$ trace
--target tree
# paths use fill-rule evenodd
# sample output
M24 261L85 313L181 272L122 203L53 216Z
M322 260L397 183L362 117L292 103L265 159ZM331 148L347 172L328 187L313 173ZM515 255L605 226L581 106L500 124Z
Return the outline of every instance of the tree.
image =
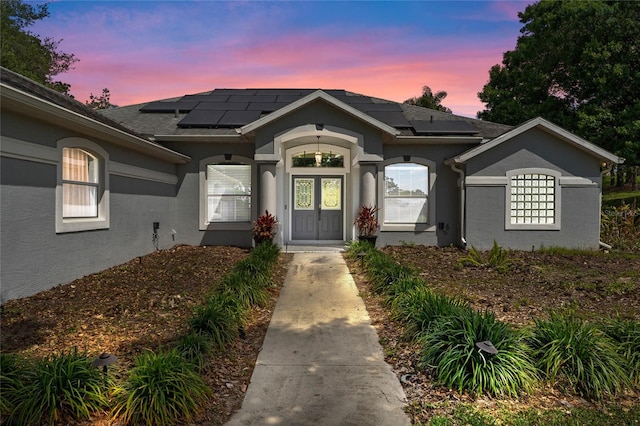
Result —
M108 88L104 88L101 95L97 96L92 93L90 93L89 101L85 101L85 105L95 110L103 109L107 109L112 108L117 106L110 103L110 92Z
M35 22L50 16L46 5L32 5L19 0L0 0L0 62L4 67L60 92L69 94L70 85L53 79L56 75L68 71L78 59L74 55L61 52L58 48L60 42L49 38L43 39L25 29Z
M441 105L442 100L447 96L447 91L438 91L434 95L430 87L425 85L423 89L422 95L419 97L415 97L405 100L404 103L407 104L419 106L436 110L448 113L452 113L451 109Z
M489 72L489 81L477 95L486 104L485 109L477 114L478 118L514 125L537 116L542 116L599 145L627 159L626 164L640 165L640 1L541 1L528 6L519 16L522 26L515 50L504 53L502 64L493 66Z

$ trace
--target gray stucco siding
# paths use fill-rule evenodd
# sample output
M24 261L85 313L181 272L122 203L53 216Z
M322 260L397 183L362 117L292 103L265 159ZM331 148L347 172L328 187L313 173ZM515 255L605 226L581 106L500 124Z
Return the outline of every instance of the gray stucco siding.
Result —
M473 246L482 250L490 249L494 240L501 246L514 249L527 250L556 246L586 249L597 249L599 242L599 189L595 187L561 187L560 230L540 230L530 229L524 230L506 229L505 224L506 191L504 186L472 186L466 188L466 237L468 246Z
M505 176L506 172L514 169L538 167L559 170L563 175L591 177L597 179L599 178L599 162L596 158L581 150L555 138L539 129L532 129L520 135L471 159L466 166L466 176Z

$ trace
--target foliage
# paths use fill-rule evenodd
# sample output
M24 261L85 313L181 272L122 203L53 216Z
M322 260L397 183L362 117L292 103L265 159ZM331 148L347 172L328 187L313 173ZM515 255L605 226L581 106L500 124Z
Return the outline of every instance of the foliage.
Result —
M449 416L439 415L432 417L429 422L428 426L451 426L458 425L481 426L507 425L522 426L566 426L589 425L634 425L640 417L640 407L636 406L624 410L619 407L608 407L604 410L600 407L578 408L541 410L534 408L517 411L505 409L498 411L482 410L478 405L460 403L455 405L452 412Z
M212 352L212 344L210 339L207 335L191 332L181 338L177 343L175 348L178 353L189 362L200 368L202 367L206 358Z
M415 97L408 99L404 101L405 104L414 105L448 113L452 113L452 110L442 105L441 103L447 95L447 91L439 91L434 94L429 86L424 85L422 91L422 95L419 97Z
M56 41L50 38L43 38L30 32L27 28L36 22L49 16L47 4L36 5L22 0L1 0L0 5L0 63L4 67L60 92L68 94L70 86L68 84L52 80L54 76L69 71L77 60L74 55L61 52L58 48L60 41Z
M246 314L246 306L239 300L237 296L227 292L212 294L203 306L198 307L190 319L190 327L194 332L209 335L215 348L223 350L225 344L236 338L238 334L238 330Z
M19 391L25 384L25 373L28 367L25 359L15 354L0 353L0 414L6 415L12 410L16 403Z
M491 68L488 82L478 96L487 107L477 115L481 119L514 125L538 116L542 116L591 141L627 159L626 164L637 165L640 161L640 89L640 76L640 2L584 1L539 1L527 6L524 12L518 14L523 25L515 50L504 53L502 63Z
M183 417L189 420L197 411L206 398L210 394L210 390L195 370L193 365L182 357L176 350L166 352L156 353L149 351L136 358L134 366L129 376L122 386L116 388L114 395L115 404L113 410L113 417L120 419L123 423L163 425L174 424L177 419Z
M537 366L552 383L561 382L580 394L590 398L601 399L608 395L615 395L631 383L626 369L628 366L626 360L620 355L616 343L601 330L596 324L585 322L570 312L555 312L550 312L549 319L536 319L530 343Z
M619 351L626 360L629 367L629 376L635 385L640 385L640 322L636 320L628 320L617 318L613 318L601 322L599 326L605 333L609 337L614 340Z
M116 105L111 104L110 99L110 92L108 88L103 88L102 93L100 96L95 95L91 93L88 101L85 101L85 105L92 109L96 110L107 109L116 107Z
M495 240L494 241L492 248L488 253L485 260L481 253L476 248L472 246L467 255L463 257L458 261L459 265L469 265L479 267L486 267L493 268L501 272L505 272L510 268L512 261L508 256L508 251L499 246Z
M459 316L468 315L472 308L465 302L458 298L448 296L434 291L425 287L420 287L416 287L398 295L390 302L391 308L391 315L393 319L399 321L405 325L405 336L411 339L417 339L424 335L429 329L433 322L441 318L454 315Z
M257 220L253 222L253 237L257 244L267 241L272 242L276 232L277 221L275 217L266 210L264 211L266 212L258 216Z
M376 253L378 252L373 245L365 241L353 240L349 242L348 241L346 253L351 259L355 259L359 258L360 253L364 253L365 257L370 253Z
M38 360L33 365L20 370L19 377L11 376L14 394L8 399L12 405L11 414L17 418L20 424L39 424L43 422L53 423L62 419L66 415L70 415L76 418L89 418L90 414L107 406L108 402L105 390L111 383L111 378L103 376L102 372L91 365L91 360L87 358L86 354L80 353L75 346L72 350L58 354L53 354L48 357Z
M635 204L631 205L623 203L619 206L608 206L603 208L601 216L601 239L611 245L616 249L640 252L640 209Z
M377 213L379 210L379 208L372 206L362 206L359 210L356 216L354 223L357 227L359 236L363 236L367 237L375 235L379 227L379 223L377 217Z
M280 254L280 249L277 245L272 242L268 245L266 242L257 246L252 250L251 255L252 258L262 259L266 263L266 267L270 270L273 265L278 258Z
M266 290L266 286L270 283L269 275L261 272L255 274L245 271L237 270L223 278L222 284L225 289L225 293L229 294L234 299L243 306L247 308L254 306L264 306L269 299L269 295Z
M506 324L496 320L493 313L465 310L463 314L444 316L438 318L430 328L420 337L421 349L421 364L423 368L434 368L438 383L457 389L461 392L467 390L478 395L486 393L494 395L505 395L515 397L522 391L529 392L538 380L536 369L528 354L528 349L524 341L524 334L513 330ZM482 354L475 343L490 340L498 351L498 354Z

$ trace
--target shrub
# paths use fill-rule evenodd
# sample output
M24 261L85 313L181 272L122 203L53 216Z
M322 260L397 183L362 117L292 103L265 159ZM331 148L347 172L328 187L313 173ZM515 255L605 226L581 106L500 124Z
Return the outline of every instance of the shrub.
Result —
M258 216L257 220L253 222L253 237L257 245L264 243L272 243L274 237L276 232L277 221L275 217L266 210L264 211L266 212Z
M15 354L10 354L0 353L0 414L7 415L12 411L17 401L17 397L21 388L25 385L25 374L28 367L25 359Z
M206 335L192 332L182 337L177 343L175 348L178 353L189 362L200 368L202 367L206 358L212 352L212 344L210 338Z
M419 288L427 288L426 285L427 285L423 279L419 277L414 275L415 276L404 277L399 279L395 281L386 289L385 293L387 297L387 304L392 304L393 300L412 290Z
M280 254L280 249L277 245L272 242L263 242L254 248L251 253L251 258L256 258L261 259L266 262L269 269L278 258Z
M247 308L254 306L264 306L269 299L269 295L266 290L267 287L270 283L270 276L263 273L253 273L249 271L239 271L237 270L224 277L220 284L223 291L233 296L241 304Z
M241 324L246 314L246 305L242 304L235 295L225 292L217 293L209 297L204 305L197 308L190 320L191 329L195 332L211 336L211 340L214 347L218 349L224 349L224 345L237 337L238 333L238 328Z
M182 417L190 420L206 397L210 394L210 390L199 375L195 372L194 366L174 350L162 353L146 352L135 359L134 366L125 382L114 391L114 401L113 416L124 423L163 425L173 424L176 420Z
M465 302L460 299L437 293L432 290L425 287L417 287L402 294L400 294L391 302L392 318L403 323L406 327L405 334L409 339L416 339L426 332L432 322L442 317L446 317L452 315L468 315L472 308Z
M439 317L421 337L421 367L426 368L434 368L438 383L461 391L466 390L478 395L485 393L497 395L517 396L521 391L530 392L538 379L534 365L527 354L528 350L522 333L513 330L506 324L496 320L492 313L465 310L463 315L452 315ZM476 342L491 341L498 351L496 355L484 354L476 347Z
M111 384L111 380L103 375L99 369L91 366L91 361L85 354L80 352L75 347L70 351L52 355L37 361L34 365L20 373L22 377L14 384L15 395L8 400L14 405L10 413L17 419L20 424L39 424L43 422L53 423L60 420L66 415L70 415L77 419L88 418L90 414L107 406L108 400L105 394L105 388Z
M486 267L493 268L501 272L506 272L511 267L512 261L508 256L508 251L499 246L495 239L492 248L487 254L486 259L484 259L481 253L476 248L472 246L467 255L461 258L458 263L460 265L467 265L479 267Z
M615 341L618 346L618 350L628 363L630 376L635 385L640 385L640 322L635 320L628 320L616 318L604 321L599 324L600 328L605 332L605 334Z
M365 255L370 252L378 252L373 245L365 241L353 240L348 243L347 248L347 255L352 259L357 259L360 252L361 253L365 253Z
M631 384L625 359L620 355L616 343L601 330L596 324L585 322L570 312L551 312L548 319L536 319L530 342L538 367L552 383L559 381L581 395L591 398L602 399L606 394L615 395L625 387Z

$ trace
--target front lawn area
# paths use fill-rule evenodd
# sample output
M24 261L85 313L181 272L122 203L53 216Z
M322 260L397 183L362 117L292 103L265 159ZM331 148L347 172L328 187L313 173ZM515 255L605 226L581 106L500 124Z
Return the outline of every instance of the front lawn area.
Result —
M399 264L413 269L430 290L456 298L460 298L475 310L494 314L496 319L517 329L533 325L536 320L546 319L551 310L571 313L587 322L613 317L640 321L640 254L620 253L583 252L564 250L551 250L544 252L506 251L509 267L503 271L485 266L462 266L460 260L469 253L458 249L408 245L382 248L382 252ZM549 424L566 425L637 424L640 420L640 395L636 386L635 390L626 390L614 398L607 398L597 401L579 395L560 385L544 383L530 394L520 394L519 399L486 395L476 396L438 385L432 371L419 368L421 347L418 342L411 342L404 336L402 324L393 320L388 294L382 295L357 259L346 257L384 349L387 362L393 366L407 394L410 414L415 424L452 425L483 425L506 424L531 425Z

